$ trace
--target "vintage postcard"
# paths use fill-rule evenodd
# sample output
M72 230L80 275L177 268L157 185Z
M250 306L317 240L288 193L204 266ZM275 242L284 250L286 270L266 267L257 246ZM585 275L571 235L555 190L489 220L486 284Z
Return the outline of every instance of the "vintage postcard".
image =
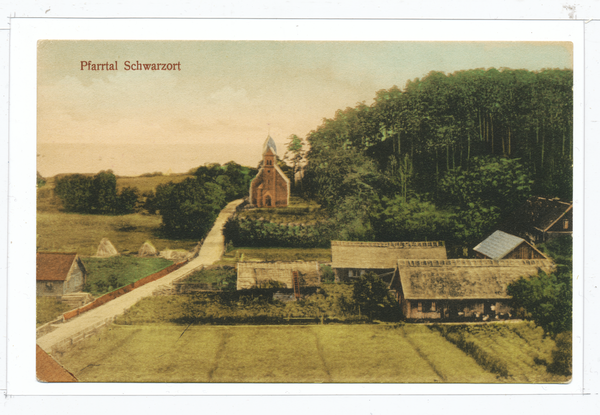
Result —
M11 123L23 141L14 141L11 152L23 156L14 170L35 181L35 189L13 188L14 199L27 201L10 222L23 224L23 235L14 232L12 254L32 258L9 286L13 314L28 315L30 331L22 335L8 332L15 347L29 352L12 356L15 390L38 394L281 394L563 393L581 390L581 298L574 294L581 286L581 187L576 179L581 176L581 40L571 32L549 24L515 25L508 35L498 36L440 22L428 35L415 23L373 22L360 37L339 22L243 22L205 21L200 29L182 21L155 24L155 35L149 35L141 22L115 23L109 39L100 22L78 27L66 21L21 37L23 76L16 75L14 109L26 114Z
M36 308L37 377L40 382L365 383L569 383L572 370L573 97L573 46L571 42L436 42L47 40L37 43L37 177Z

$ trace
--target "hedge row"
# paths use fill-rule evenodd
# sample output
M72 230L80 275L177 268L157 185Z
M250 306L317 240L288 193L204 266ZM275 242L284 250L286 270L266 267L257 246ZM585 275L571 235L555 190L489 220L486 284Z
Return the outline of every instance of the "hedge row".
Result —
M277 224L265 221L246 219L238 217L231 217L225 224L223 233L227 242L231 242L235 246L268 247L325 248L329 247L332 236L332 232L330 228L327 224L321 223L309 226L290 226Z

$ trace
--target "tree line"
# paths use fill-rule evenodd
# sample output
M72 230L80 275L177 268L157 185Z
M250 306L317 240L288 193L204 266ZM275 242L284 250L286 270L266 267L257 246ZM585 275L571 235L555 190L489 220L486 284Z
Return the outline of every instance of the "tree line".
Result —
M140 193L136 187L126 187L117 191L117 178L112 171L102 171L94 176L78 174L67 175L56 178L55 193L61 200L64 210L70 212L93 214L127 214L137 212L162 215L162 230L167 237L201 239L210 229L221 209L230 201L246 196L252 179L258 170L241 166L233 161L224 165L212 164L201 166L192 171L193 176L178 183L171 182L158 185L155 191Z
M309 147L303 189L307 196L315 198L336 216L340 236L348 239L407 240L415 238L425 239L441 237L467 245L473 243L526 198L535 195L572 199L573 125L572 70L545 70L541 71L477 69L446 74L433 71L423 78L408 81L404 89L395 87L377 92L372 106L361 103L352 108L337 111L335 117L326 120L306 137Z
M64 211L72 212L94 214L125 214L132 213L137 207L140 195L137 188L126 187L117 192L117 178L111 170L106 171L102 171L93 176L79 174L65 175L56 179L54 191L57 196L61 199Z

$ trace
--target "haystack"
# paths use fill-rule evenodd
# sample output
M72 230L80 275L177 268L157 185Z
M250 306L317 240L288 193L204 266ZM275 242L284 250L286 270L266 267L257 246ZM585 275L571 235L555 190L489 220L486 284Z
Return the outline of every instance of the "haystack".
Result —
M178 262L186 260L190 255L191 254L187 251L182 249L175 250L165 249L167 250L160 251L159 257L160 255L160 257L171 261Z
M157 255L157 251L153 244L149 241L146 241L140 248L138 252L138 256L141 257L150 257L155 256Z
M100 243L99 245L95 256L98 257L107 257L118 256L119 254L115 247L114 246L108 239L109 238L103 238Z

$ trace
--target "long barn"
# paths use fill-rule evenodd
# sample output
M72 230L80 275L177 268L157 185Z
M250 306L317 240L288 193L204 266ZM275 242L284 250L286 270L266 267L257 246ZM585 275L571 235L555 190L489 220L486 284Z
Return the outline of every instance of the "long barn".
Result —
M508 317L512 314L511 299L507 292L508 285L522 277L527 277L535 275L542 271L549 273L555 269L554 263L549 260L532 259L528 260L509 259L503 260L469 259L452 259L448 260L401 260L397 262L397 267L393 278L388 285L395 294L402 308L405 318L412 319L454 320L465 318L475 318L490 319L498 317Z
M336 281L348 281L370 271L374 272L380 275L391 275L400 259L424 259L441 260L447 258L445 245L443 241L403 242L367 242L331 241L332 255L332 267L336 276Z

